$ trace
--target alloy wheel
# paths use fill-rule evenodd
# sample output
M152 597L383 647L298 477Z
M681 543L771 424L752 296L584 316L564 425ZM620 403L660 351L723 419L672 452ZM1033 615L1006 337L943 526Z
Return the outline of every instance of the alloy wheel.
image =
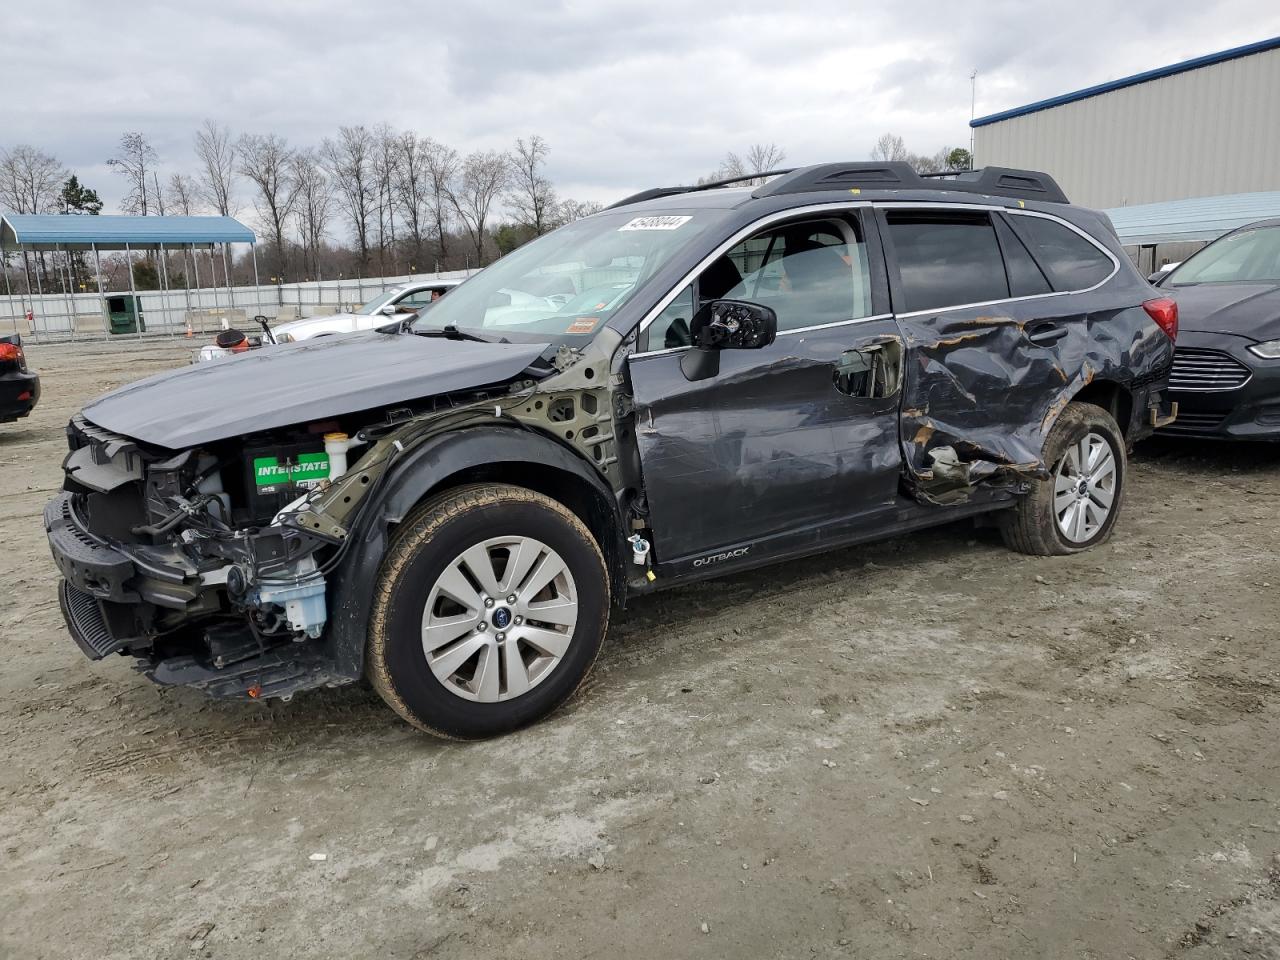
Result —
M422 620L422 642L427 664L447 690L468 700L489 703L505 701L526 693L549 675L562 660L571 643L578 614L578 598L573 576L558 552L531 537L511 536L488 539L463 551L448 564L430 589Z
M1089 432L1068 449L1059 463L1054 478L1054 513L1059 530L1066 539L1076 544L1088 542L1104 527L1113 509L1118 474L1116 459L1110 443L1101 433Z

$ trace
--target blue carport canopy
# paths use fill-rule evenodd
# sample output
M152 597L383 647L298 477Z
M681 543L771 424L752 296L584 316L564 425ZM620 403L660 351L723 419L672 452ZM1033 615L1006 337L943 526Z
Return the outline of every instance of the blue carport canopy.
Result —
M39 215L6 213L0 216L0 249L8 251L18 250L89 249L94 246L99 250L145 249L161 246L209 246L226 243L256 243L254 232L233 218L220 216L195 216Z
M1193 198L1114 208L1105 211L1112 221L1122 244L1136 246L1152 246L1165 243L1192 241L1210 241L1236 228L1261 220L1280 217L1280 191Z

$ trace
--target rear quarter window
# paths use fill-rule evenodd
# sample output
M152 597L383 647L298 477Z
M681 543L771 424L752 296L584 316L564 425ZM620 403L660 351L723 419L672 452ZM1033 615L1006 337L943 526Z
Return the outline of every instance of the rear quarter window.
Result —
M1011 219L1057 291L1069 291L1086 289L1104 281L1116 267L1110 257L1084 236L1056 221L1044 217L1025 215L1012 215Z

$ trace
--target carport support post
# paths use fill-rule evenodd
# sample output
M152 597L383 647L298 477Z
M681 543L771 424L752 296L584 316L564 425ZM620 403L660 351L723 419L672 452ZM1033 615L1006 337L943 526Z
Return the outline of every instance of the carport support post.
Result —
M235 308L234 297L234 292L229 272L227 254L227 244L223 242L221 254L224 270L224 281L226 285L229 306L229 310L232 314ZM229 322L235 318L229 317Z
M161 279L163 287L162 304L162 309L170 338L174 336L172 326L169 322L170 304L170 287L167 269L167 251L164 244L159 243L159 253L161 264Z
M22 252L27 301L30 305L29 309L33 318L31 324L28 328L28 335L34 335L34 329L35 301L32 293L31 278L27 252L24 248Z
M11 287L8 268L8 252L0 253L0 269L4 274L6 294L9 303L9 307L15 335L19 334L17 313L13 312L14 300Z
M38 268L35 272L37 292L42 310L44 306L44 297L42 281ZM35 305L33 300L32 319L32 331L33 337L39 342L40 338L36 334L36 314L34 308Z
M219 309L219 304L217 291L216 270L212 244L211 243L209 248L210 260L210 272L211 292L213 300L213 312L216 314ZM217 328L215 325L215 332Z
M129 287L132 298L134 313L135 311L135 331L137 335L137 339L141 340L142 332L142 323L140 317L140 306L134 280L132 254L129 244L125 243L125 248L128 271Z
M258 265L256 254L256 243L250 243L253 265L253 270L255 293L255 301L257 305L258 315L264 315L263 310L259 280Z
M192 259L192 277L188 287L193 283L197 296L197 309L200 309L199 299L201 290L198 269L198 253L194 243L189 245ZM202 335L205 333L203 322L199 326L199 331Z
M192 280L188 272L187 260L188 250L182 247L183 257L183 266L184 298L186 313L184 320L184 327L189 328L192 310L191 305L191 284Z
M110 335L109 316L103 285L101 265L98 251L96 247L96 242L90 245L94 258L97 281L97 286L103 314L104 332L108 339Z
M74 341L76 337L74 314L74 303L73 296L70 291L71 285L71 279L69 267L69 254L64 247L61 251L64 255L63 274L65 279L64 294L64 307L68 321L70 338ZM54 250L56 263L56 255L59 251L59 247L56 243Z

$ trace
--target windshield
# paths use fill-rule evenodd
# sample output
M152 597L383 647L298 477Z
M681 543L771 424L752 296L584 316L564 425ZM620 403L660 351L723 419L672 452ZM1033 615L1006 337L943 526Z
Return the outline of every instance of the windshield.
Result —
M370 315L374 314L383 306L390 302L401 293L401 288L394 288L382 294L357 309L355 313L359 315Z
M469 279L419 318L412 327L417 332L428 332L450 326L488 338L510 338L570 343L588 339L605 326L611 316L630 299L636 289L687 243L725 215L725 210L702 209L698 211L639 217L633 212L607 213L576 221L521 247Z
M1268 227L1244 231L1224 237L1195 254L1172 272L1166 281L1165 286L1178 286L1202 283L1253 282L1280 282L1280 227Z

